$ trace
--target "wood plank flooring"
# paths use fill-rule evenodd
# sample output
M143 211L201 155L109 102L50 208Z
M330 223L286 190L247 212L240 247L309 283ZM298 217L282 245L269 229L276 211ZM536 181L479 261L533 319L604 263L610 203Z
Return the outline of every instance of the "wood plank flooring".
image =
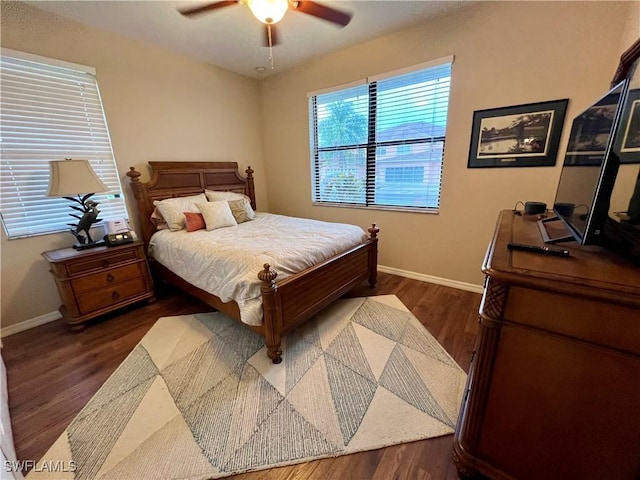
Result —
M165 292L154 304L142 304L104 317L88 324L88 328L78 333L71 332L62 319L4 338L2 353L7 369L10 409L17 456L21 460L39 460L78 413L151 327L158 317L210 311L210 307L179 292ZM376 450L230 477L238 480L363 479L384 480L397 479L453 480L459 478L451 461L452 434L443 437L394 446ZM477 330L477 314L481 296L473 293L386 274L380 274L377 286L372 288L365 284L354 289L348 296L361 296L395 294L429 330L464 370L468 370Z

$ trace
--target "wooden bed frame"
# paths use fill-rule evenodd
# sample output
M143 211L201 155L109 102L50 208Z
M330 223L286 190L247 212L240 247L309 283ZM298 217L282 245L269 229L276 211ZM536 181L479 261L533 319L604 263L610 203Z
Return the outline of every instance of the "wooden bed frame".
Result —
M263 312L263 324L259 326L245 325L264 337L269 358L275 363L281 363L281 340L287 333L366 279L371 286L375 285L377 277L377 234L379 230L374 223L368 230L370 235L364 243L276 283L277 274L268 263L257 275L262 282L261 289ZM251 167L246 168L246 177L239 175L237 162L149 162L152 172L150 182L140 183L140 173L133 167L127 172L136 202L140 233L146 248L156 228L151 221L154 200L199 194L205 190L230 191L245 194L250 198L252 207L256 208L253 174ZM155 280L171 284L235 319L241 321L239 308L236 302L223 302L218 298L190 284L151 258L150 265Z

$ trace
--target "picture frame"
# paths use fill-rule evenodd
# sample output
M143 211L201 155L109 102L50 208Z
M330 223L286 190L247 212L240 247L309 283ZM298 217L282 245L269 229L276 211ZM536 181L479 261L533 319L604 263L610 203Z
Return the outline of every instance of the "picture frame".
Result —
M622 114L614 146L614 150L618 155L622 164L640 163L640 88L629 90Z
M472 132L469 153L468 168L518 167L554 166L556 162L558 147L568 103L568 98L550 101L475 111L473 117Z

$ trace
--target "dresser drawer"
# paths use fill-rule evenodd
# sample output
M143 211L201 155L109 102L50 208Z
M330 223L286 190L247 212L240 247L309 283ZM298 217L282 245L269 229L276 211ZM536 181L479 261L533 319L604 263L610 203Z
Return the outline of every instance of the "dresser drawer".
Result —
M147 291L144 279L141 276L124 281L112 288L107 287L97 290L84 292L76 297L79 310L81 315L87 314L103 308L111 307L128 299L140 295L145 294Z
M640 314L637 308L617 303L609 303L581 297L577 295L566 295L552 292L548 292L517 286L510 286L508 296L508 300L504 314L504 319L524 326L574 338L588 342L640 354L640 330L639 326Z
M72 262L67 264L68 274L71 276L83 273L99 270L103 270L126 262L133 261L139 259L137 249L127 249L90 258L85 260Z
M139 262L121 267L103 271L71 280L72 290L78 294L86 291L109 287L116 287L126 280L132 278L142 275Z

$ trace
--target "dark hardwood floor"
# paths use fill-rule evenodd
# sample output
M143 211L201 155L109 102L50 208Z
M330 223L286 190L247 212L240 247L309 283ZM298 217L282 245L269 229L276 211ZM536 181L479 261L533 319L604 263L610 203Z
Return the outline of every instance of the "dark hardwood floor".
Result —
M39 460L98 389L125 358L159 317L209 311L210 307L178 292L164 292L155 303L138 305L89 323L84 331L73 333L61 319L5 338L2 353L7 368L10 409L17 456L21 460ZM238 475L232 478L245 480L342 479L447 479L451 480L459 478L451 461L452 435L280 468ZM481 295L469 292L380 273L377 286L372 288L365 284L352 291L348 296L361 296L395 294L429 330L464 370L468 370L477 329L477 316Z

